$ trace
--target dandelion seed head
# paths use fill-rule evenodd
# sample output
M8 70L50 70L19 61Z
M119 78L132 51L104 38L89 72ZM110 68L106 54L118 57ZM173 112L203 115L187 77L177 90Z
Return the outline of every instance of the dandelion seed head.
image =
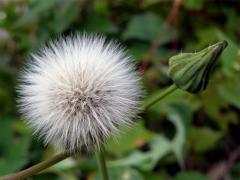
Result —
M116 133L120 126L130 125L133 118L138 114L138 108L142 94L142 89L140 83L140 78L131 59L121 47L113 41L107 42L103 36L80 34L58 39L31 56L30 60L23 71L20 79L21 83L18 88L20 96L18 100L19 108L27 122L44 140L46 144L52 143L60 146L67 150L74 151L86 147L91 147L95 144L99 146L106 141L109 136Z

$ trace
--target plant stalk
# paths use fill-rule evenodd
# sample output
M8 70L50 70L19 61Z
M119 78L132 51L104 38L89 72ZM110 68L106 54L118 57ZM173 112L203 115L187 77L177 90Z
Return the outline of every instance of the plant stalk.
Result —
M65 159L71 156L71 153L69 152L64 152L61 154L59 154L46 160L35 165L19 172L0 177L1 180L17 180L26 178L31 176ZM100 149L96 148L96 155L97 157L100 170L103 180L109 180L107 171L106 164L104 156L104 147ZM153 99L149 101L145 104L143 105L142 110L144 111L148 109L153 105L167 96L177 89L176 85L174 84L169 87L163 92L159 95Z
M104 155L104 147L101 147L100 150L97 146L96 149L96 155L98 162L98 166L101 173L102 179L103 180L109 180L107 170L106 163Z
M167 96L177 89L178 89L176 85L174 84L173 84L170 86L164 91L155 98L147 102L145 102L147 103L143 105L142 110L144 111L148 109L153 105Z
M55 164L69 157L72 154L69 152L65 152L61 154L59 154L57 155L39 163L22 171L15 173L0 177L1 180L17 180L24 179L33 175Z

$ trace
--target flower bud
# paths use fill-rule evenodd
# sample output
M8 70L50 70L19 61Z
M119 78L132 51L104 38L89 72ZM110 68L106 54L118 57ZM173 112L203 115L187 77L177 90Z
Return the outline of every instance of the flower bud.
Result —
M171 57L169 61L169 70L168 72L169 76L173 81L178 88L185 90L192 93L196 93L200 91L205 89L207 87L211 70L218 57L221 53L227 46L228 45L226 41L222 41L224 42L219 42L200 51L201 52L191 53L182 53L178 55Z

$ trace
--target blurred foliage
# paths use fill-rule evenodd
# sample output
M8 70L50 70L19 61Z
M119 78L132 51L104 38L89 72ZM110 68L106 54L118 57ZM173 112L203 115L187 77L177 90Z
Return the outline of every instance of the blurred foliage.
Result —
M161 35L158 48L145 69L143 77L147 94L146 101L164 90L171 82L167 76L168 58L182 51L193 52L221 40L227 40L229 45L220 58L212 76L210 84L206 91L197 95L192 95L179 90L154 106L142 115L142 119L131 128L123 129L119 135L110 139L106 149L110 178L116 180L154 180L165 179L186 180L191 179L201 180L223 178L240 179L240 156L238 148L240 147L240 57L240 2L236 0L184 0L174 19L176 23L170 25L166 19L171 9L173 1L169 0L117 0L113 1L107 0L15 0L11 1L1 0L0 5L0 141L0 175L23 169L51 156L58 151L52 147L44 147L41 139L36 138L21 119L16 107L16 93L17 77L30 52L35 51L44 43L61 35L67 35L73 32L97 32L106 34L110 38L118 39L125 45L140 67L148 54L150 47L157 37ZM83 154L79 157L67 159L33 177L33 179L100 179L94 154Z

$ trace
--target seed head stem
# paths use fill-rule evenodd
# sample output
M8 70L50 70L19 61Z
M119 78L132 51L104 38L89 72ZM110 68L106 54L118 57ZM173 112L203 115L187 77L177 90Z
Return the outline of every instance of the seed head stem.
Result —
M103 180L109 180L107 170L106 163L104 155L104 147L101 147L101 149L96 148L96 155L98 162L99 169L101 173L102 179Z
M37 164L22 171L15 173L0 177L1 180L17 180L24 179L33 175L49 167L50 167L55 164L69 157L70 157L71 154L69 152L65 152L61 154L59 154L57 155L44 161Z
M23 179L31 176L63 160L67 158L71 155L69 152L64 152L64 153L57 155L37 164L22 171L4 176L0 177L1 180L14 180ZM148 109L156 103L164 98L173 92L177 89L177 88L174 84L169 87L163 92L159 95L153 99L149 101L143 105L142 110L144 111ZM103 146L101 150L100 150L96 148L96 157L97 157L100 170L103 180L109 180L106 166L106 162L104 156L104 149Z

